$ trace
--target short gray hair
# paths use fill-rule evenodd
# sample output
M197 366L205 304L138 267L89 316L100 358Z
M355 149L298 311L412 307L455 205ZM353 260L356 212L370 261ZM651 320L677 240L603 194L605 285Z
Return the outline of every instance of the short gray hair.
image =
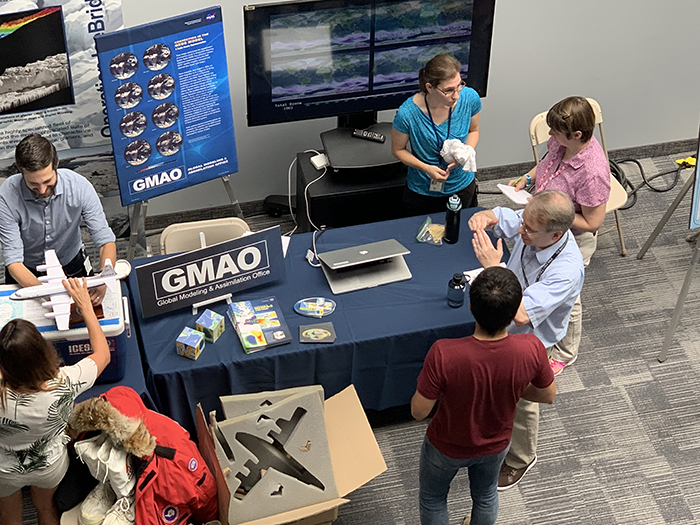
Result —
M529 215L540 224L544 226L547 232L566 232L572 225L575 215L575 210L574 205L567 194L558 190L544 190L534 195L528 203L526 207Z

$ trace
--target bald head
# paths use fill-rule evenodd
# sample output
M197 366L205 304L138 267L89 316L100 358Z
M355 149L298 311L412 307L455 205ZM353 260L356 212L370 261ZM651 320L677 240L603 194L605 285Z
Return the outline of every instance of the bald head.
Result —
M556 190L545 190L534 195L528 203L525 209L530 218L543 226L547 232L566 232L571 226L574 220L575 214L575 209L573 204L569 197L563 192Z

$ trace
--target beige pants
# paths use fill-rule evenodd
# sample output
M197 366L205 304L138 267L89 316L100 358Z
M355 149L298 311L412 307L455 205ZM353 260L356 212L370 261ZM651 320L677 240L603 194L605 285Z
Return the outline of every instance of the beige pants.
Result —
M517 404L510 449L505 460L508 465L514 468L523 468L530 464L535 458L537 445L539 418L539 404L521 399ZM581 337L582 309L579 295L576 300L571 315L566 335L560 342L547 349L548 356L563 362L570 362L577 355ZM597 237L591 233L585 232L575 237L583 257L584 267L587 267L596 248L597 242Z
M556 360L567 363L571 361L577 357L581 338L582 326L582 310L580 294L576 299L571 313L569 323L565 337L548 350L548 356ZM596 249L597 243L597 236L589 232L585 232L575 237L583 258L584 268L588 266L592 256Z

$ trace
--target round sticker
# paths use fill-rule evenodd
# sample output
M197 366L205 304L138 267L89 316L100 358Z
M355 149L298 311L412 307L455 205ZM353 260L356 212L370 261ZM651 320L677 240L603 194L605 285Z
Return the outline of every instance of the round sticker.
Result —
M294 309L298 314L310 317L320 318L331 314L336 309L336 304L333 300L321 297L316 297L314 298L309 298L303 299L295 303Z

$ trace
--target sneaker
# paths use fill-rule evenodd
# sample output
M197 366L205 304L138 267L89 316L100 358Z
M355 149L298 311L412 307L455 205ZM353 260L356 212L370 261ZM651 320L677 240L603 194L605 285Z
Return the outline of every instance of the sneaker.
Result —
M501 491L506 490L518 484L522 478L535 464L537 460L537 456L535 456L532 462L524 468L514 468L508 465L504 461L499 474L497 491Z
M135 518L134 501L133 497L124 497L119 499L109 510L104 520L103 525L135 525Z
M559 375L566 367L573 365L576 360L578 356L577 354L571 361L567 362L562 362L551 358L549 359L550 365L554 375L555 376Z
M96 487L92 490L81 504L78 517L78 523L81 525L101 525L103 522L107 513L116 501L116 497L109 484L103 483L98 483Z

